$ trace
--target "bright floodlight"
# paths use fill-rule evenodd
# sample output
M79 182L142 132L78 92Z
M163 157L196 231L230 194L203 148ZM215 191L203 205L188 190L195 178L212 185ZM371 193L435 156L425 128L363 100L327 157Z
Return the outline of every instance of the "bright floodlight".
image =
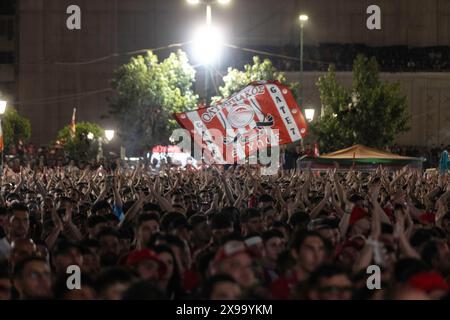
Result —
M305 109L305 115L306 119L308 122L312 122L314 118L315 110L316 109Z
M194 5L198 4L200 1L198 0L187 0L188 3Z
M0 114L4 114L6 109L7 103L8 102L4 100L0 100Z
M219 3L223 5L229 4L231 1L232 0L218 0Z
M108 141L111 141L114 137L115 131L113 130L105 130L105 136Z
M303 14L302 13L299 17L299 20L303 22L304 22L308 21L309 17L307 15Z
M211 25L207 25L197 31L195 35L194 42L194 53L198 60L202 63L207 65L211 64L216 61L220 53L223 43L223 35L219 29Z
M89 140L93 140L94 138L94 134L91 132L90 131L87 135L87 137Z

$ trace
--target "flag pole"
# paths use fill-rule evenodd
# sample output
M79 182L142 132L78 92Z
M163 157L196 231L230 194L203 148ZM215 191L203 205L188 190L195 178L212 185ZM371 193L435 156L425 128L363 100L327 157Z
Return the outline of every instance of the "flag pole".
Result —
M3 137L2 122L2 117L0 114L0 150L1 148L0 157L1 155L0 164L0 177L3 178L3 166L4 148L4 141Z

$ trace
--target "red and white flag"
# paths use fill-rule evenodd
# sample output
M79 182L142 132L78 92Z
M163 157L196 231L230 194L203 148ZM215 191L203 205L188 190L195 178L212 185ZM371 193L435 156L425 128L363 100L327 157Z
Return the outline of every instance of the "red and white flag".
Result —
M181 126L190 131L194 141L205 148L207 156L212 156L217 160L226 163L225 159L230 159L228 153L232 152L234 161L246 158L257 151L274 144L279 145L290 143L303 139L307 133L307 125L302 113L291 92L287 87L276 81L262 81L252 83L240 91L227 98L221 100L212 106L182 113L175 113L174 117ZM274 137L274 131L278 133ZM277 140L275 144L273 138Z

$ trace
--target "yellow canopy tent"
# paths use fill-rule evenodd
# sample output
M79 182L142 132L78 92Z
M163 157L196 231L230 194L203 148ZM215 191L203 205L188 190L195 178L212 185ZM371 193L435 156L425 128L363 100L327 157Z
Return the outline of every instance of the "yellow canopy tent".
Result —
M361 145L354 145L354 146L316 157L306 157L301 160L301 166L299 167L309 166L314 169L325 169L334 166L335 161L342 167L349 167L354 165L356 169L365 170L370 170L375 169L380 165L387 166L393 168L401 167L407 165L417 168L422 168L423 159L419 158L402 156L379 150Z

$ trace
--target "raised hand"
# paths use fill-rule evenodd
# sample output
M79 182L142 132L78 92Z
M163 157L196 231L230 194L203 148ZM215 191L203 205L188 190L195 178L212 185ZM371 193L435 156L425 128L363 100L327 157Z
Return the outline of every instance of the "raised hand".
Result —
M381 186L381 182L377 182L379 183L372 184L369 188L369 195L373 200L377 200L378 198Z
M394 238L396 238L397 239L404 235L405 231L405 217L403 213L401 211L397 210L396 212L395 210L395 219L396 221L394 227L394 234L393 232Z

